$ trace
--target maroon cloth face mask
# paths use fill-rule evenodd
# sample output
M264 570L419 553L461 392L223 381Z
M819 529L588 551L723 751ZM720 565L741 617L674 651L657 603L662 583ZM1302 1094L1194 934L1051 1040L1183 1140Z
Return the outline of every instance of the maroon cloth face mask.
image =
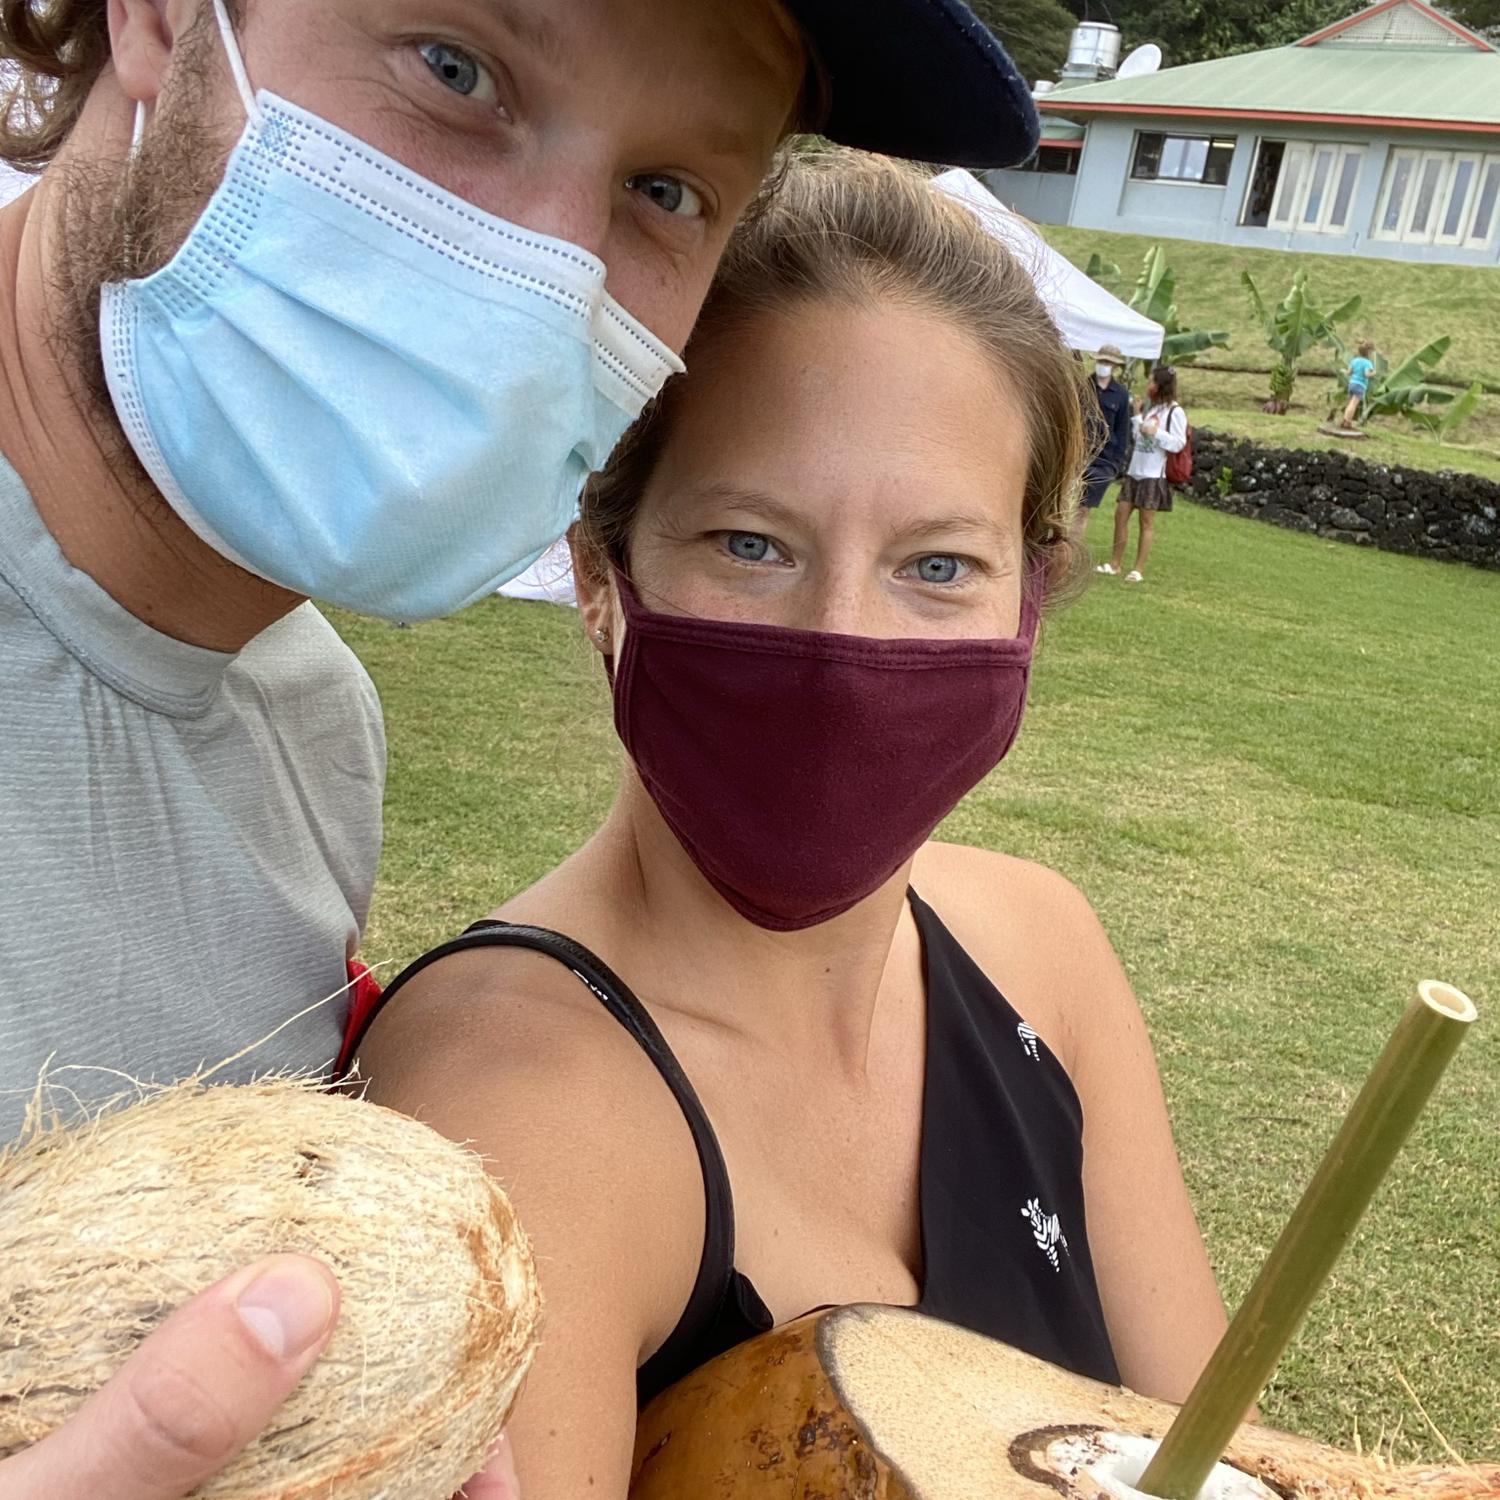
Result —
M1000 640L880 639L660 614L645 608L627 579L616 573L628 630L612 674L615 726L659 812L702 874L736 911L764 929L797 930L834 918L879 888L911 857L962 797L1002 760L1016 738L1025 704L1041 587L1039 575L1027 586L1019 636Z

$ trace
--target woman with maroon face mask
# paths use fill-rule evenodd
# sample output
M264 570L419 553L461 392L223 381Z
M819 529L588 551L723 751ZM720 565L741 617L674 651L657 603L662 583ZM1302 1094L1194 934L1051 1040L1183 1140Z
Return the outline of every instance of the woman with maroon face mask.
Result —
M1181 1400L1223 1328L1223 1314L1178 1169L1150 1045L1122 970L1084 898L1056 874L1004 855L931 841L934 826L1005 756L1019 728L1041 605L1067 572L1071 510L1084 460L1077 375L1026 275L965 210L893 164L841 153L796 163L771 209L738 232L688 351L689 375L669 385L589 491L573 540L582 619L610 679L615 723L628 755L616 804L594 839L542 882L406 971L357 1045L374 1096L475 1144L492 1160L534 1238L549 1303L547 1337L511 1429L526 1500L624 1499L637 1404L724 1348L817 1306L859 1301L913 1304L1079 1371Z

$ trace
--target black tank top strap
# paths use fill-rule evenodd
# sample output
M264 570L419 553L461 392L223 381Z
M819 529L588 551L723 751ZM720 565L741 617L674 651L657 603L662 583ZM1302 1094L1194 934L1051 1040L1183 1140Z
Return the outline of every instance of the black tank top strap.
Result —
M395 978L366 1017L346 1050L351 1057L374 1020L414 976L433 963L454 953L489 947L515 947L542 953L563 964L580 979L641 1047L671 1090L690 1128L702 1170L705 1198L705 1230L703 1252L696 1280L682 1316L671 1335L638 1371L638 1390L653 1393L698 1362L693 1354L705 1328L715 1321L731 1289L734 1263L734 1228L732 1195L722 1152L700 1100L652 1017L626 984L587 948L565 935L545 928L486 920L424 954Z

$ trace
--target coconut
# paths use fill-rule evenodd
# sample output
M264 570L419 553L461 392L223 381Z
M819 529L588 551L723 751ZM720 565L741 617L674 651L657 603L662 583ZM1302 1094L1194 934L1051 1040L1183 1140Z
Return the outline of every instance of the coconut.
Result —
M638 1428L630 1500L819 1500L1059 1500L1144 1500L1135 1484L1177 1408L1067 1372L985 1337L905 1309L857 1305L812 1315L731 1350L662 1394L642 1414ZM1201 1495L1202 1500L1492 1500L1500 1496L1500 1466L1397 1467L1250 1424L1241 1427Z
M79 1123L44 1122L0 1156L0 1458L38 1440L68 1418L174 1308L225 1275L267 1254L298 1251L326 1262L341 1284L341 1314L328 1347L263 1433L225 1470L192 1493L217 1500L445 1500L480 1468L504 1424L536 1349L540 1302L529 1245L507 1200L476 1157L413 1119L352 1097L284 1078L243 1086L177 1085Z

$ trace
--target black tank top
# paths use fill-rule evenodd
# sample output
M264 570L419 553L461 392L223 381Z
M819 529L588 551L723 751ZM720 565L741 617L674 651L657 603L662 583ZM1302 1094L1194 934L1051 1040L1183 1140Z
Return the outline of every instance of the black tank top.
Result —
M1019 1016L930 908L913 892L908 895L924 948L927 1042L920 1164L920 1226L923 1256L922 1312L985 1334L1076 1372L1110 1383L1119 1381L1093 1270L1085 1225L1081 1104L1066 1072L1035 1031ZM721 1149L696 1093L645 1007L601 961L580 944L548 929L484 921L418 959L394 980L352 1041L355 1048L368 1025L413 974L452 952L487 946L521 947L551 955L570 969L642 1047L676 1098L691 1129L703 1173L706 1205L705 1245L696 1281L676 1329L636 1374L640 1404L715 1356L774 1327L772 1315L750 1281L735 1268L733 1199Z

